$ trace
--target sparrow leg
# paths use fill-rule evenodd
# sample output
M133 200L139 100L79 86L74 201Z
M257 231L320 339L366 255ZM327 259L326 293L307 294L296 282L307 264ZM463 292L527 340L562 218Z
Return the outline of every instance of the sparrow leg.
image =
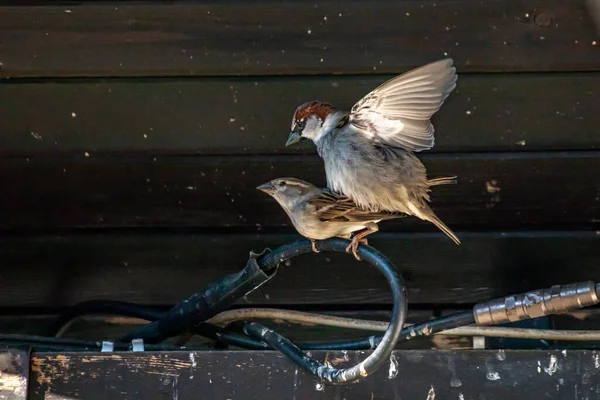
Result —
M368 243L367 239L365 239L365 236L374 233L378 231L378 226L375 224L371 224L373 225L367 227L367 229L355 235L352 240L350 244L346 249L346 252L350 252L351 249L355 258L359 261L361 261L360 257L359 257L357 252L359 244L363 244L367 245Z
M316 241L311 239L311 244L313 252L318 253L321 251L316 248Z

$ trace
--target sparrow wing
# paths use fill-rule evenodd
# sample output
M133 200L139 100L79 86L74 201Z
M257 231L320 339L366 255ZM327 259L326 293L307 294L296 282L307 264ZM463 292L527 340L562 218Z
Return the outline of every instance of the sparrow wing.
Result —
M457 75L452 59L447 58L407 72L384 83L364 97L352 107L349 117L349 122L377 142L383 142L391 146L399 147L416 152L432 148L434 144L434 128L430 121L433 114L438 111L452 90L456 87Z
M324 189L319 194L308 201L309 206L314 209L316 216L323 222L333 221L342 222L363 222L374 221L404 217L405 215L401 213L383 212L376 212L360 209L349 197Z

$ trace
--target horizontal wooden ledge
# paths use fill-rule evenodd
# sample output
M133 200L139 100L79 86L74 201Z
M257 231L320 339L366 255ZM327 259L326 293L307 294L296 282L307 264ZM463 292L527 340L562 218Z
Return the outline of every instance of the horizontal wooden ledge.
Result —
M5 77L77 76L245 75L282 74L397 73L442 57L447 54L453 57L461 71L520 71L599 70L600 56L592 42L598 38L584 1L538 0L481 2L473 0L439 2L434 0L393 2L364 0L349 2L338 0L325 3L305 0L283 3L262 0L250 2L182 2L158 4L117 2L107 3L85 2L78 4L0 7L0 37L9 39L0 43L1 65L0 74Z
M0 237L0 264L3 279L10 283L0 293L0 308L33 307L59 308L94 299L118 300L151 305L172 305L228 274L237 272L244 267L251 251L259 252L267 248L273 249L298 239L298 235L237 235L153 234L148 231L134 234L4 235ZM388 256L405 279L411 308L418 304L439 305L468 305L507 295L563 284L596 279L600 272L600 234L589 232L538 232L467 234L461 236L464 244L457 246L441 235L374 234L369 243ZM338 253L322 253L299 256L282 265L274 278L240 301L238 305L257 306L296 305L343 305L390 304L391 298L385 279L366 264L355 261L351 255Z
M294 110L299 104L312 99L328 101L340 108L349 110L355 102L392 76L295 77L277 78L225 78L142 80L125 79L88 81L4 83L0 86L0 155L78 154L104 152L163 154L239 154L274 153L279 154L315 151L311 144L284 147ZM588 150L600 147L600 117L596 105L600 90L600 73L518 74L460 74L457 87L433 119L436 130L436 145L432 152L477 151Z
M270 351L207 352L86 354L68 353L42 353L33 355L29 390L32 399L41 399L55 394L69 397L83 396L89 400L104 399L155 398L167 396L186 398L202 393L207 398L221 398L225 392L229 399L236 400L297 398L302 399L319 399L342 398L352 400L402 397L412 399L474 399L485 393L485 399L496 400L515 399L572 398L574 392L577 398L594 398L600 379L596 366L597 352L590 350L524 350L483 350L461 351L414 350L396 352L377 372L355 384L345 385L323 384L302 370L278 352ZM322 352L311 352L318 361L326 360L337 368L354 365L368 356L369 352Z
M228 228L254 228L256 232L267 231L271 227L290 227L289 219L274 200L255 189L258 185L278 177L293 176L324 186L325 178L321 160L315 155L266 157L123 157L103 158L92 156L78 158L0 158L0 185L3 189L3 205L0 209L0 229L49 229L87 227ZM458 175L458 184L436 187L432 194L432 205L442 220L455 230L598 229L598 178L600 174L599 152L584 152L440 154L424 154L422 158L431 178ZM402 231L419 230L436 231L433 226L412 217L380 224L383 230Z

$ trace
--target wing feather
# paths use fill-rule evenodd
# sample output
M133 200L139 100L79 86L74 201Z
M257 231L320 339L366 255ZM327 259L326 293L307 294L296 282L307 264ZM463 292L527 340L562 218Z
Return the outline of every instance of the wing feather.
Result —
M314 208L314 211L319 219L325 222L329 221L350 222L364 222L398 218L404 217L406 214L387 212L376 212L364 210L355 204L349 197L333 192L328 189L323 189L320 194L308 201L308 204Z
M420 151L430 149L434 144L434 128L430 121L432 115L438 111L452 90L456 87L457 75L452 59L447 58L407 72L384 83L357 102L352 109L349 118L349 122L375 141L414 151Z

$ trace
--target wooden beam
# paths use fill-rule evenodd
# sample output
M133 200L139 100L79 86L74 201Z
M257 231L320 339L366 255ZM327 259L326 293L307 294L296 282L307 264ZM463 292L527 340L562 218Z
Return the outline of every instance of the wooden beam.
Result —
M392 76L293 77L285 78L212 78L200 79L47 81L36 82L8 81L0 86L0 156L20 156L97 153L143 153L155 155L184 154L253 154L314 152L313 146L284 147L294 110L300 104L311 99L321 99L348 111L356 101ZM436 144L432 152L465 151L505 151L584 150L600 148L600 119L596 101L600 94L600 74L460 74L457 88L434 117Z
M102 157L90 153L74 158L0 158L0 185L3 189L3 205L0 209L0 229L43 229L85 227L182 227L209 229L241 229L247 232L267 232L272 229L292 230L287 216L274 200L256 189L257 185L278 177L293 176L321 185L325 184L322 162L317 156L234 157ZM431 177L458 175L458 184L436 187L432 194L432 206L450 227L457 230L554 229L597 229L599 152L552 152L548 153L526 153L424 154L422 158ZM380 224L383 231L437 231L432 225L411 217Z
M77 232L67 235L6 235L0 239L0 266L3 281L12 282L0 291L0 308L32 307L55 309L94 299L118 300L153 305L172 305L228 274L242 270L250 251L259 252L268 247L272 249L298 239L297 235L213 235L152 233L143 231L129 234L124 232L100 234ZM478 234L458 232L464 243L457 247L442 234L374 234L369 243L390 258L406 281L410 305L437 305L469 307L473 303L550 286L595 279L600 273L600 236L593 232L535 232ZM337 307L348 310L369 306L387 308L391 300L386 282L375 270L345 254L335 253L301 255L281 265L275 278L238 302L238 306L248 306Z
M387 363L375 373L356 384L342 385L323 384L301 370L279 353L266 351L222 352L121 353L111 354L41 353L33 356L31 378L31 400L53 398L117 399L191 398L201 393L203 398L240 400L265 399L385 399L396 398L419 399L476 399L484 395L487 400L562 398L567 399L595 398L600 380L597 352L588 350L550 351L525 351L497 350L448 351L431 350L427 351L396 351ZM313 356L338 368L355 364L367 356L368 352L314 352Z
M450 1L342 1L318 2L311 0L277 3L263 0L250 2L228 1L224 2L112 3L83 2L79 4L56 5L52 2L37 2L36 6L0 6L0 37L7 38L0 43L1 64L0 73L2 77L81 76L138 76L249 75L371 73L397 73L443 57L447 54L455 59L460 71L514 71L599 70L600 54L592 44L597 38L594 26L582 0L508 0L489 2L470 0Z

